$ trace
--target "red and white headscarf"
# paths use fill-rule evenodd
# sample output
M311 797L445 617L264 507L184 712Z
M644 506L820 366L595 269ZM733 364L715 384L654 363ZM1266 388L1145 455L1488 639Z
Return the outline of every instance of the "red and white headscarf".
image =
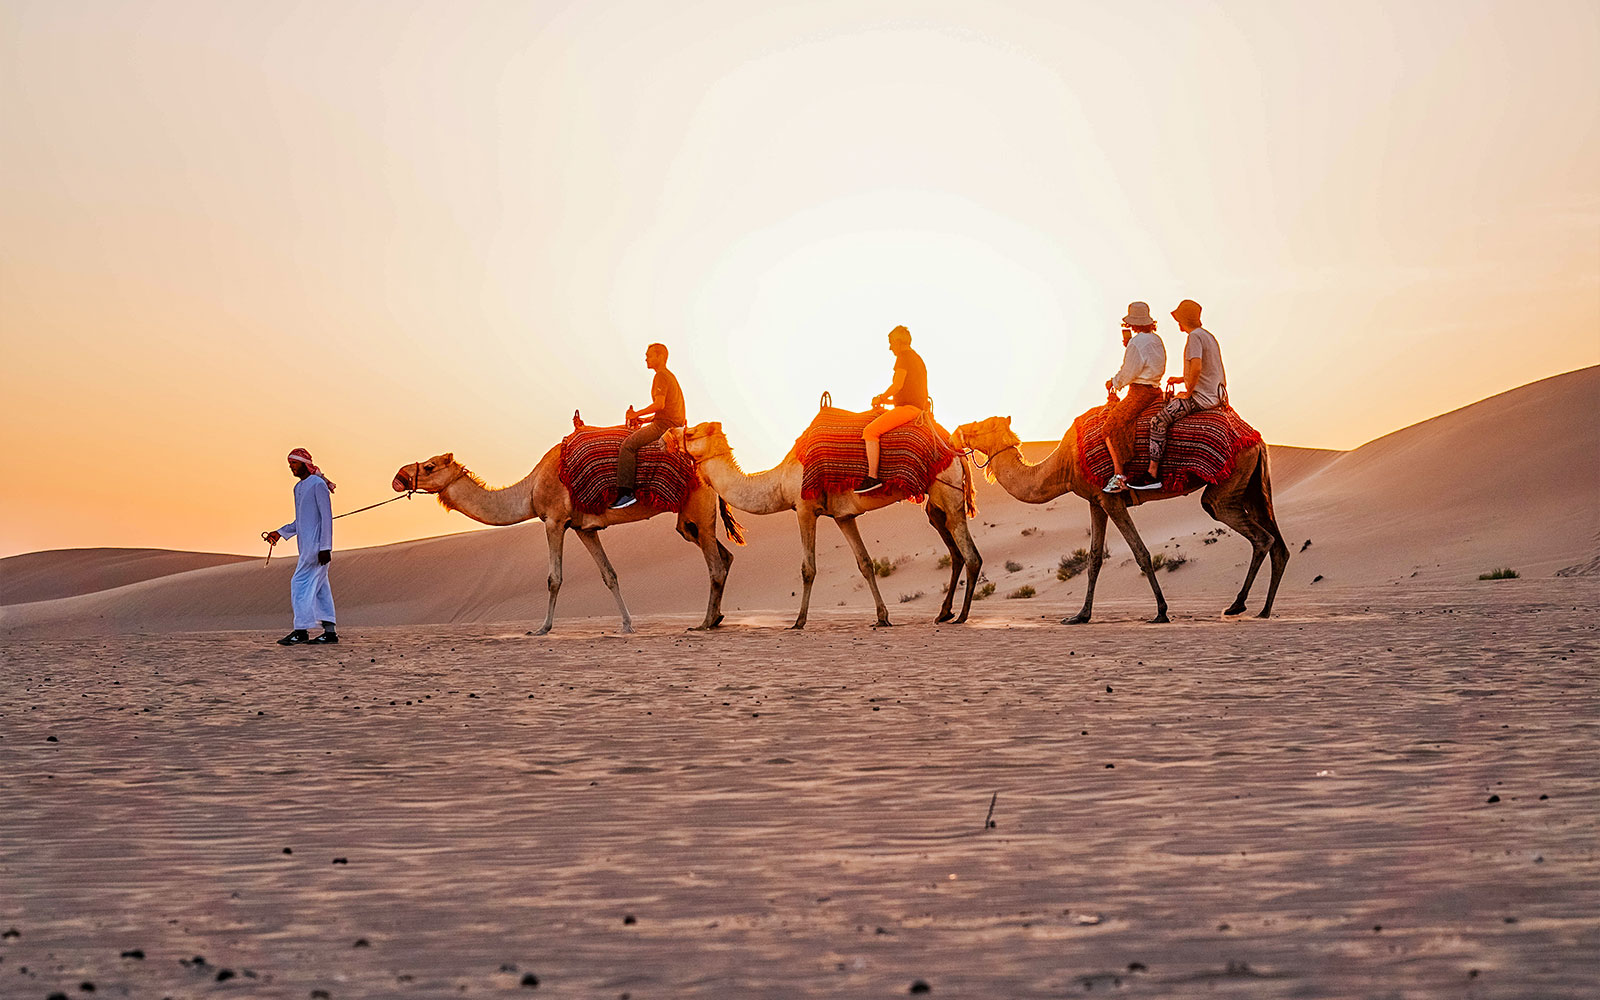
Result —
M305 466L311 474L319 476L326 482L330 493L336 490L336 484L323 473L318 466L313 463L312 456L306 448L296 448L287 455L288 459L299 462Z

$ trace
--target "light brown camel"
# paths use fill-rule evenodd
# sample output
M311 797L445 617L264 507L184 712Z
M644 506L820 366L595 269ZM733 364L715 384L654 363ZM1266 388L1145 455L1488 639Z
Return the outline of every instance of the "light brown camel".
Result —
M544 625L531 635L544 635L552 629L558 592L562 583L564 535L569 528L575 531L598 565L602 579L616 601L624 634L633 632L631 617L619 589L618 577L601 544L598 533L606 527L645 520L670 511L640 502L629 508L592 514L574 509L572 495L559 476L561 445L554 446L528 475L508 488L489 488L448 453L400 468L391 484L396 492L414 491L436 494L442 506L489 525L510 525L537 518L544 522L549 552L548 607ZM716 524L719 513L731 541L744 545L742 530L713 490L702 481L692 487L683 511L677 515L677 532L702 550L710 577L710 597L701 630L713 628L723 620L720 606L733 553L716 538Z
M818 517L832 517L853 549L859 569L868 584L876 606L877 626L890 626L887 608L878 589L874 565L854 521L859 515L908 499L908 494L886 487L870 494L833 493L820 500L802 499L802 466L793 448L777 467L751 476L741 471L720 424L715 422L667 432L668 448L683 448L695 461L700 472L726 503L742 511L760 515L790 510L796 511L804 554L802 565L803 595L794 630L805 627L816 569L816 526ZM968 530L967 519L974 512L972 478L964 460L958 456L937 473L924 506L929 520L946 545L951 559L951 579L936 621L965 622L983 560ZM963 568L966 572L966 593L959 616L952 615L953 599Z
M1203 483L1182 491L1142 491L1107 494L1087 480L1077 448L1075 431L1070 429L1055 450L1039 464L1029 464L1021 457L1019 437L1011 430L1010 417L993 417L958 427L954 443L989 456L985 472L1015 498L1027 503L1042 504L1070 492L1086 499L1090 505L1092 537L1085 601L1081 610L1062 624L1085 624L1090 619L1097 576L1105 556L1106 519L1115 522L1152 587L1157 603L1156 623L1168 622L1167 607L1145 546L1128 511L1129 505L1187 495ZM1224 614L1237 615L1246 609L1245 601L1264 558L1271 554L1272 568L1269 590L1258 618L1268 618L1290 552L1275 521L1266 445L1258 443L1237 455L1234 473L1219 484L1205 485L1200 503L1208 515L1243 535L1254 546L1252 560L1239 595Z

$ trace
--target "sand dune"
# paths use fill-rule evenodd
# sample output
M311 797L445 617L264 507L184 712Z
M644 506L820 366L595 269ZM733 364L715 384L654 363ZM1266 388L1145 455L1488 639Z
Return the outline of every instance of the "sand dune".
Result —
M0 559L0 606L44 601L121 587L144 580L173 575L212 566L248 561L247 556L141 548L82 548L36 552Z
M1280 598L1282 612L1314 588L1459 583L1497 566L1510 566L1531 577L1600 563L1600 368L1589 368L1530 384L1396 432L1349 452L1273 446L1271 456L1279 519L1295 553ZM537 523L337 553L334 590L345 626L528 620L544 614L546 562L543 529ZM284 624L292 558L273 559L272 567L215 556L220 564L98 591L0 608L0 624L13 631L50 634L273 628ZM1087 544L1087 505L1070 495L1041 506L1022 504L982 481L975 535L997 592L983 612L1059 616L1082 601L1083 581L1054 578L1059 556ZM1137 508L1134 518L1151 550L1186 555L1188 563L1160 578L1175 612L1216 612L1231 600L1249 556L1248 546L1233 534L1205 543L1215 526L1193 496ZM664 517L608 531L603 536L635 615L688 613L701 606L707 589L703 561ZM862 518L862 532L874 555L896 561L896 572L879 582L895 621L930 619L948 574L936 565L943 549L920 509L903 505ZM798 602L800 547L792 514L741 517L752 543L737 552L725 604L731 618L755 610L792 613ZM871 599L837 530L823 527L814 609L846 608L871 621ZM614 607L585 551L570 541L557 620L614 615ZM7 593L49 594L52 559L63 567L54 585L65 590L88 575L84 556L40 553L4 561L32 560L26 587L7 582ZM1118 538L1098 592L1108 598L1148 596L1148 587ZM1026 584L1037 591L1030 603L1004 599ZM1054 445L1031 444L1024 454L1037 461ZM200 555L170 552L173 566ZM439 511L441 528L462 516Z

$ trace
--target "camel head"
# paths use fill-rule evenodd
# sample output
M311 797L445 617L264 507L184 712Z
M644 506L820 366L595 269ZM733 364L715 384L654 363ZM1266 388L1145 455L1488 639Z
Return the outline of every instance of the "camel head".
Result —
M988 456L993 456L1009 448L1020 445L1022 439L1011 430L1011 417L991 417L980 421L960 425L953 436L953 442L957 448L969 448Z
M395 492L418 492L436 494L466 473L464 467L455 461L452 453L445 453L429 459L400 467L391 484Z
M732 451L720 422L708 422L681 429L673 429L664 437L669 450L683 451L698 464L717 457L731 457Z

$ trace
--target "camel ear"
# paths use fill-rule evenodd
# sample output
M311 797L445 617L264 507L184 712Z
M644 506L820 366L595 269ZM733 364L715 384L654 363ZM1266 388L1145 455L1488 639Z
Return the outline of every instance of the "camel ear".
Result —
M711 422L708 426L709 432L713 434L723 434L723 429L721 422Z
M453 453L446 453L441 455L439 461L445 465L450 465L454 463Z
M1007 417L1001 418L1002 426L1009 431L1011 427L1012 418L1009 416L1005 416Z

